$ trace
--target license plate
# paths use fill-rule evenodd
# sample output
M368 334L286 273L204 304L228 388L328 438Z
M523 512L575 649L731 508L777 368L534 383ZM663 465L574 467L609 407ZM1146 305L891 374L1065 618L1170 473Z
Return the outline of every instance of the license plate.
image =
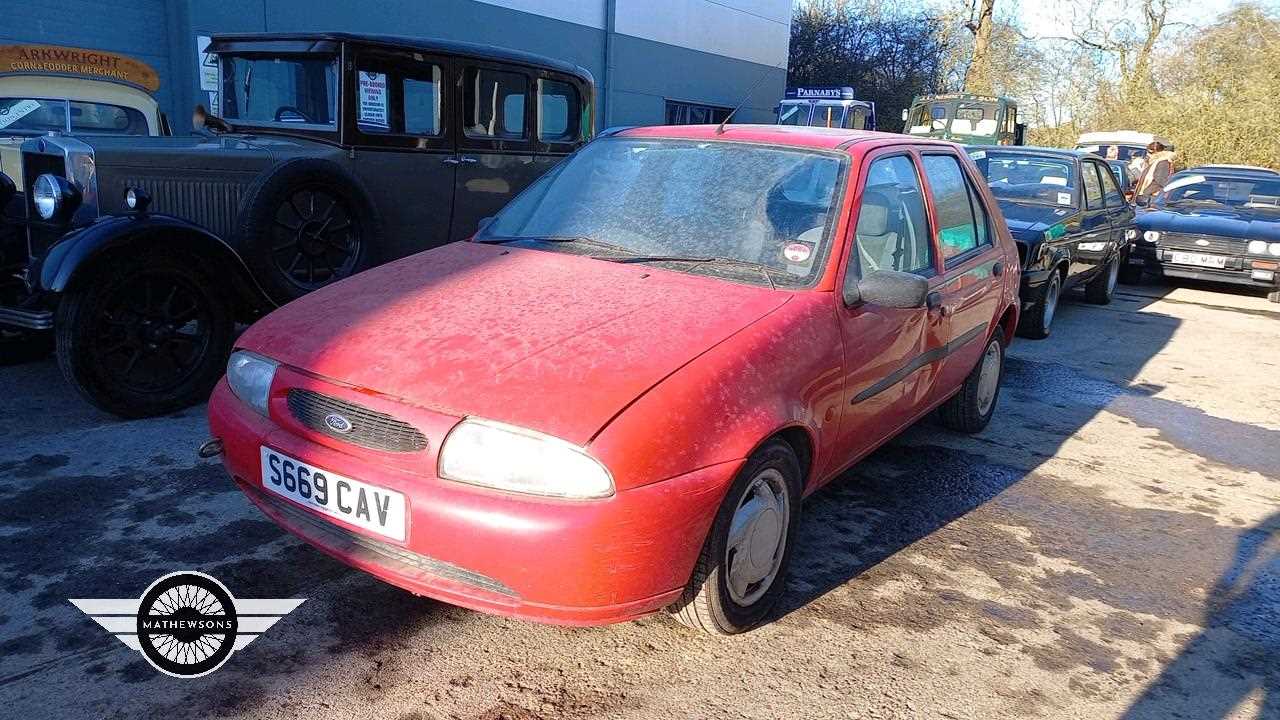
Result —
M369 484L316 467L261 446L262 485L266 490L333 517L383 536L400 541L405 540L406 520L406 505L404 496L399 492Z
M1192 265L1222 269L1226 267L1227 257L1197 253L1173 251L1166 251L1165 256L1165 261L1177 264Z

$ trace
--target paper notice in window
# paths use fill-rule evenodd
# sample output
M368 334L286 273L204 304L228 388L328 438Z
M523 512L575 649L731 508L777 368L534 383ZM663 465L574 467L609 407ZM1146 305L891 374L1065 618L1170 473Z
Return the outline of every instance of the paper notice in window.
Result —
M33 112L41 107L41 103L35 100L29 99L24 99L6 107L0 107L0 129L5 128Z
M359 94L358 123L374 125L381 127L388 127L388 108L387 79L385 74L361 71L358 74Z
M1065 205L1070 205L1072 201L1071 194L1069 193L1057 193L1057 200L1058 204Z

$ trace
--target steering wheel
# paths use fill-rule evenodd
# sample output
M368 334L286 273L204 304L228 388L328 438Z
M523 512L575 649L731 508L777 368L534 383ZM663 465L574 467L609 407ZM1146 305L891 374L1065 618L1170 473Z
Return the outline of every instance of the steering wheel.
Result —
M277 122L289 122L289 120L285 120L283 116L290 113L302 119L304 122L314 124L313 120L298 108L294 106L281 106L276 111L274 119Z

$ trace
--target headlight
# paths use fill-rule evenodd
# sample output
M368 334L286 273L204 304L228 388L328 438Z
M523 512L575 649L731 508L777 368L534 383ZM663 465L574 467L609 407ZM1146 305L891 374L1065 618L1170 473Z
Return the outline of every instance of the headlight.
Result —
M1258 254L1256 255L1266 254L1267 250L1267 242L1256 240L1254 241L1250 241L1247 246L1247 252L1250 254Z
M227 369L227 380L232 391L237 397L263 416L268 416L268 400L270 388L278 366L276 362L247 351L237 351L230 356Z
M1280 256L1280 242L1274 242L1269 244L1268 251L1271 255L1276 256Z
M1160 236L1160 232L1151 230L1143 232L1143 239L1148 242L1155 243L1159 241Z
M56 176L45 174L37 177L33 190L33 198L36 209L41 218L45 220L52 219L62 202L62 196L59 190Z
M614 494L613 478L605 467L578 447L565 441L533 431L484 419L465 419L448 434L440 451L439 474L445 479L514 492L570 498L601 498Z
M1132 228L1125 231L1125 238L1131 241L1136 239L1138 235L1138 231Z

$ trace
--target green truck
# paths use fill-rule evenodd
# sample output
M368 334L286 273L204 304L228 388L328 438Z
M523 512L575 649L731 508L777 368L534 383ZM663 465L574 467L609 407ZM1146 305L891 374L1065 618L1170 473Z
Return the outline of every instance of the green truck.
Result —
M951 140L970 145L1023 145L1026 125L1018 121L1018 107L1016 101L1009 98L963 93L917 96L909 109L903 112L904 134Z

